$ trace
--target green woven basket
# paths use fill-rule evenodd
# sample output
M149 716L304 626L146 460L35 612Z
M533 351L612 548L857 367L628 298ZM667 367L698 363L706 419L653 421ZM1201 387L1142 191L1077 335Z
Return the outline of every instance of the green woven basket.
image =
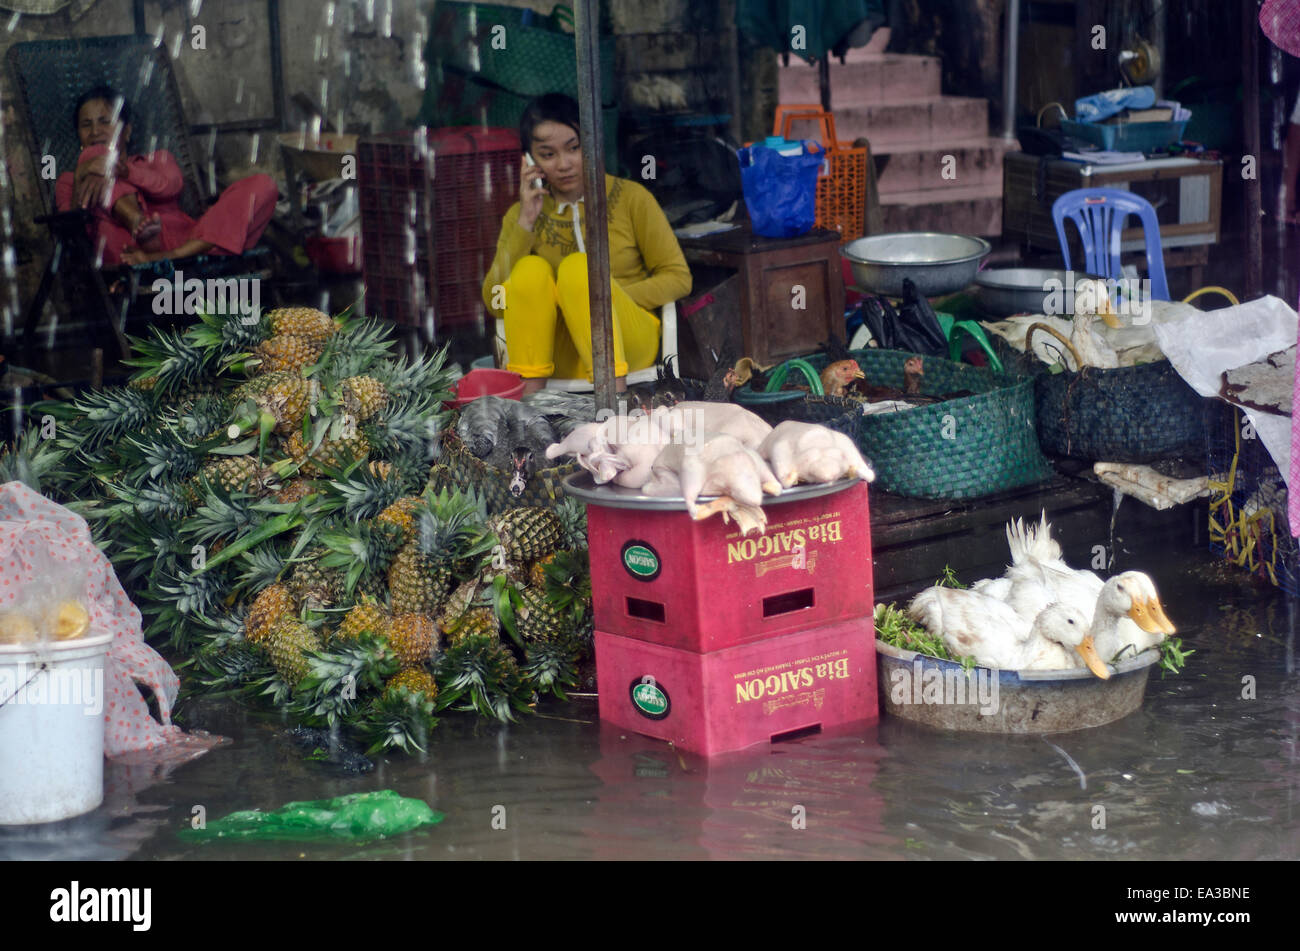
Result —
M858 443L877 473L877 487L902 496L936 499L971 499L1045 481L1053 474L1040 449L1035 426L1034 381L936 357L924 357L923 395L937 395L965 389L974 395L898 412L863 416L858 429ZM852 352L871 384L903 388L903 363L915 354L909 352L868 349ZM825 355L805 358L820 370L827 364Z
M442 434L443 456L431 470L430 477L435 491L447 488L473 489L484 496L490 516L515 508L532 506L555 509L565 498L561 480L578 468L576 464L570 463L537 470L527 484L522 494L516 497L509 490L512 474L488 465L468 451L455 431L454 418Z
M572 34L556 28L554 15L549 19L519 8L477 3L462 3L439 0L430 11L430 36L424 53L427 61L453 67L527 98L557 91L578 98L578 84L575 40ZM615 78L615 37L606 34L599 39L601 82L604 105L616 103L618 91Z

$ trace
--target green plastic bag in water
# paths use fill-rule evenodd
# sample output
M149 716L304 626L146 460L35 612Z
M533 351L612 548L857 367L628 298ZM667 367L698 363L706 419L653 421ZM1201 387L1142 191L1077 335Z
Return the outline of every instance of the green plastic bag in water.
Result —
M207 824L205 828L184 830L179 834L187 840L237 839L315 841L330 839L357 839L395 835L442 822L444 814L433 810L422 800L403 797L391 789L371 792L351 794L326 800L291 802L272 812L253 810L236 812Z

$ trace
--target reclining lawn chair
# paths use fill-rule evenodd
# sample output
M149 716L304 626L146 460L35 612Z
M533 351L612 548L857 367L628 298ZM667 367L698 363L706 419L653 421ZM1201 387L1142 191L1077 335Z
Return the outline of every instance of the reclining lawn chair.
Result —
M100 340L115 346L124 358L130 352L124 333L127 317L138 297L151 298L153 282L160 277L169 278L178 267L188 278L270 277L270 250L262 244L243 255L202 255L186 259L104 269L95 267L95 250L86 230L88 211L59 212L55 203L54 180L39 174L52 155L57 173L74 169L81 150L71 114L79 95L95 85L107 83L127 99L132 108L132 141L137 152L163 148L174 154L186 181L179 203L187 214L197 218L212 200L196 162L178 88L166 47L154 45L152 37L130 35L14 43L5 56L29 130L28 143L47 213L35 220L50 226L54 247L37 292L24 315L23 348L30 348L33 335L57 276L69 313L82 309Z

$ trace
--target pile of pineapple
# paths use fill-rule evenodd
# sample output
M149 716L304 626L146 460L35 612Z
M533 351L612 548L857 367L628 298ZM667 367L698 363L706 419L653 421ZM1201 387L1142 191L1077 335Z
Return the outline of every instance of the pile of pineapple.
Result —
M255 318L208 314L185 332L152 332L150 339L133 341L135 373L127 385L31 408L30 428L0 461L0 481L18 477L85 516L146 620L146 637L167 639L191 673L186 689L239 690L282 706L306 724L359 731L371 749L423 749L439 710L462 709L505 720L548 693L560 697L578 681L577 664L590 649L591 625L584 510L571 499L557 509L523 508L489 514L483 500L465 487L448 488L437 461L450 379L440 354L413 360L393 357L386 330L372 321L334 318L311 308L287 308Z

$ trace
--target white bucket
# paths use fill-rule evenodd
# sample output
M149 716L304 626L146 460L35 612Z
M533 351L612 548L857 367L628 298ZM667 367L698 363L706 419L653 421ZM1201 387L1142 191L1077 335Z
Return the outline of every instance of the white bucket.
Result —
M0 645L0 826L60 821L98 808L103 798L103 761L105 698L104 665L113 634L104 634L97 637L43 644Z

